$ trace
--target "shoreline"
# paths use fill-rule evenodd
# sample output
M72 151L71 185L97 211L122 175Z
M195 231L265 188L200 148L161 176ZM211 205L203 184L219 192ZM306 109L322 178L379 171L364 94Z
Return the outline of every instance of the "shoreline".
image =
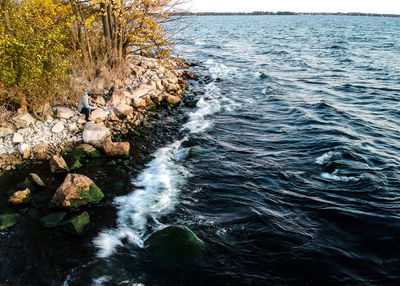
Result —
M119 80L107 84L104 78L96 78L89 82L80 82L84 90L93 92L99 96L94 102L97 107L92 113L90 118L93 123L87 124L83 115L78 112L75 107L62 106L46 107L42 114L43 120L35 120L28 112L18 113L8 122L0 128L0 176L6 171L13 170L22 164L31 164L48 160L53 156L72 150L75 145L86 143L82 135L87 126L94 125L109 129L113 138L118 138L133 132L142 124L146 122L148 112L161 105L169 109L180 103L189 83L185 80L195 76L187 72L188 66L175 60L170 61L172 68L167 69L159 64L155 59L139 56L130 56L128 59L130 76L123 81ZM74 80L79 82L79 78Z

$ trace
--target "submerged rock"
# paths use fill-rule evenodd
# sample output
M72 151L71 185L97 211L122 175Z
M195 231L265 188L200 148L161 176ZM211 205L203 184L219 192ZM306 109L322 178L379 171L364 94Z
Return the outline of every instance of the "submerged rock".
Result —
M43 181L38 175L34 173L30 173L29 175L33 182L37 185L43 187L47 186L46 185Z
M105 142L103 148L106 155L106 156L113 157L129 157L129 154L130 146L129 142Z
M0 230L3 230L12 226L19 222L20 218L21 220L21 215L17 213L13 213L15 214L6 214L0 215Z
M71 171L81 168L83 166L81 162L78 160L76 160L70 168Z
M192 262L202 258L206 253L206 244L200 239L188 228L184 226L170 226L152 234L145 242L145 246L150 254L154 256L162 262Z
M66 215L66 213L64 212L54 212L56 213L52 213L42 218L41 220L45 227L55 227L59 226Z
M31 193L30 189L27 188L26 190L20 191L15 192L9 199L8 202L9 202L15 205L25 204L30 202L31 200Z
M99 203L104 196L102 192L94 183L91 179L83 175L75 174L68 174L63 183L56 191L52 199L52 203L60 207L71 207L76 208L88 204L95 204Z
M63 229L69 232L78 234L82 234L87 226L88 226L90 222L90 217L89 215L86 211L82 213L78 215L77 215L63 223Z
M68 167L65 161L61 156L56 156L56 155L52 157L50 161L50 169L53 174L58 173L62 173L66 171Z
M17 185L17 190L23 190L28 189L32 191L35 191L37 188L35 184L30 180L28 179L24 179L26 180L22 182Z

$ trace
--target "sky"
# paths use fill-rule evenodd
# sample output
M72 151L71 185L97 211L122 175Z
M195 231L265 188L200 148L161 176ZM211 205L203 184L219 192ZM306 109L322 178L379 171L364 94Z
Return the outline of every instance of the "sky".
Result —
M278 11L309 12L352 12L375 13L396 14L400 14L400 0L190 0L190 10L193 12L242 12L265 11L277 12Z

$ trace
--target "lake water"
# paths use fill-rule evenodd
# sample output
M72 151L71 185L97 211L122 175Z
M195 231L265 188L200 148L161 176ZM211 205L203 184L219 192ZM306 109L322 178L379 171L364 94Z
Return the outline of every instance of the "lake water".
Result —
M130 178L135 187L130 194L117 198L118 217L116 227L104 230L94 240L97 250L97 267L86 266L91 272L93 285L400 285L400 20L395 18L321 16L224 16L191 18L189 27L178 35L176 53L190 62L198 64L191 69L200 76L200 81L191 81L189 94L199 99L196 109L186 109L187 119L177 137L155 153L156 158L138 175ZM176 224L189 226L209 246L210 254L199 266L174 269L162 269L141 254L144 239L155 230ZM74 284L74 279L67 279L66 284Z

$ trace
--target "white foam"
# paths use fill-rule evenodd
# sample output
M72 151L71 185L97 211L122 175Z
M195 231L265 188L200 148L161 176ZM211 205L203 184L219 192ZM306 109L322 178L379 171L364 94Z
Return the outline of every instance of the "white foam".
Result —
M339 170L335 170L332 174L328 173L322 173L321 176L322 178L335 181L348 182L353 181L357 181L360 179L356 177L338 176L337 174Z
M323 165L331 160L332 157L335 156L340 155L339 153L331 151L330 151L326 153L316 159L315 162L316 163L319 165Z

